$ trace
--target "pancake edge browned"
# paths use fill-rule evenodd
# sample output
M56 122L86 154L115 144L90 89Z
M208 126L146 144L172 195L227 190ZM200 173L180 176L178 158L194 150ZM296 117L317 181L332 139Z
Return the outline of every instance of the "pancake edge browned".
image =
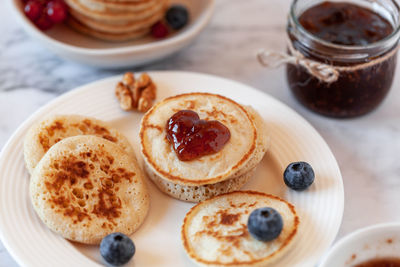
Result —
M264 266L269 260L269 264L278 259L278 254L283 253L291 247L294 243L294 239L297 233L299 228L300 220L295 208L292 204L278 197L273 195L255 191L249 190L245 191L236 191L219 195L209 199L201 202L191 208L185 216L181 229L181 238L184 249L188 255L190 259L199 264L206 266L240 266L245 267ZM237 263L223 263L216 261L210 261L204 260L198 257L190 247L188 239L186 238L186 234L188 226L188 222L194 214L201 206L206 205L216 199L223 197L227 195L233 195L235 194L244 195L242 194L257 195L263 197L271 198L282 202L288 206L291 211L294 215L295 224L290 234L287 239L283 243L278 250L271 254L266 257L260 259Z
M70 16L67 20L68 25L69 25L78 32L82 34L84 34L90 37L100 39L105 41L114 42L120 42L132 40L140 38L146 35L150 32L150 29L144 29L125 33L115 34L103 32L90 28L85 25L84 25L76 19L71 17Z
M181 94L173 96L166 98L152 107L143 117L140 126L140 130L139 134L141 147L141 150L145 164L148 164L152 171L156 173L159 176L169 181L177 184L186 185L194 185L192 186L217 183L230 178L238 169L251 159L251 155L252 155L256 148L257 136L257 129L251 117L246 109L241 105L231 99L221 95L209 93L199 92L194 93L189 93ZM187 179L183 177L175 176L158 168L154 161L153 161L149 152L145 150L144 139L144 131L149 127L147 122L148 118L157 108L159 106L167 101L183 97L190 96L194 96L196 95L203 95L214 96L220 98L231 103L236 106L243 111L246 116L253 126L253 140L251 145L249 149L239 161L226 173L210 178L206 179L196 180Z

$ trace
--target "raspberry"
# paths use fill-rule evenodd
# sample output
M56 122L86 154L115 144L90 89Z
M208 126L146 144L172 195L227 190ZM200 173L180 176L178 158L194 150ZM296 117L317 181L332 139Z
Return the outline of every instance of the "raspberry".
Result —
M54 23L49 17L47 14L47 12L43 12L40 16L35 22L36 25L40 30L44 31L50 29L54 24Z
M61 0L52 0L47 3L47 14L50 19L55 23L59 23L64 21L66 19L68 12L67 7L63 1Z
M167 27L164 23L160 22L158 22L152 26L151 31L152 35L156 38L165 38L167 36L169 32Z
M33 22L34 22L40 18L43 8L41 4L38 0L30 0L25 4L24 9L24 11L27 17Z

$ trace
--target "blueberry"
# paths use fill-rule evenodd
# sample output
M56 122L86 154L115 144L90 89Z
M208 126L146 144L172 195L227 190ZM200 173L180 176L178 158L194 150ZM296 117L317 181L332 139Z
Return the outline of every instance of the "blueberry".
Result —
M132 258L135 253L135 247L133 241L127 236L121 233L117 232L108 235L104 237L100 244L100 253L106 262L112 265L117 266L122 265L128 262Z
M287 186L294 190L298 190L299 191L307 189L313 182L315 177L315 175L311 165L305 162L292 162L294 163L289 164L285 171L284 172L284 181Z
M168 9L166 13L165 18L168 23L173 29L178 30L182 28L188 23L189 15L188 11L185 6L179 5L173 5Z
M275 209L268 207L264 207L255 210L251 213L248 219L248 230L252 236L258 240L263 241L270 241L278 237L281 232L283 228L283 221L281 215Z

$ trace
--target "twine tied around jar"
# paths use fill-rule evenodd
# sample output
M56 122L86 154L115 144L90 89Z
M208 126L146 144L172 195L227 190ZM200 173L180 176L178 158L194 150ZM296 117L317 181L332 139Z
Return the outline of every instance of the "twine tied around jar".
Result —
M268 51L261 49L257 54L257 58L260 64L265 67L272 68L276 68L287 63L304 67L309 73L320 81L330 84L338 80L340 72L347 71L353 71L372 66L373 65L384 61L394 55L398 50L400 46L398 45L385 55L377 58L366 63L363 63L350 66L336 66L323 63L313 60L304 57L304 55L294 48L290 41L288 41L288 47L289 53L280 52L274 51Z

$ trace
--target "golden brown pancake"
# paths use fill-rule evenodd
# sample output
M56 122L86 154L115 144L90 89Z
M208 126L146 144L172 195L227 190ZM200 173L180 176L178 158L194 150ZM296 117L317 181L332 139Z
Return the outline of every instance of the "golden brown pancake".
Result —
M120 232L129 235L136 231L143 221L149 208L149 198L141 170L135 160L116 144L99 137L86 135L65 138L51 147L37 165L30 181L30 195L34 209L44 223L53 231L70 240L88 244L98 244L107 235L114 232Z
M70 16L67 20L68 25L69 25L77 31L86 35L99 39L106 41L113 42L120 42L137 39L142 37L146 35L150 32L150 29L148 28L137 30L131 32L121 33L110 33L98 31L88 27L77 20L71 17Z
M146 113L142 119L140 131L141 151L145 162L151 170L153 172L164 179L173 183L188 186L194 186L217 183L225 180L234 177L237 172L249 163L254 155L257 146L258 134L256 126L251 116L245 108L232 100L222 96L208 93L189 93L168 98L155 105ZM171 145L166 138L166 124L168 119L177 112L184 109L189 109L196 112L202 120L216 120L224 124L230 130L230 139L219 152L201 157L190 161L180 161Z
M288 249L293 245L298 232L299 222L299 218L293 205L275 196L253 191L239 191L221 195L199 203L190 210L185 217L182 227L181 236L184 249L190 258L196 263L202 266L264 266L273 263L287 252ZM271 241L265 242L257 240L249 234L247 227L247 221L250 214L253 210L266 206L271 207L278 211L281 215L283 219L283 230L277 238Z
M128 140L120 133L115 129L111 127L106 123L95 118L78 115L54 115L34 124L28 131L24 140L24 157L28 171L31 175L35 167L50 147L64 138L79 135L95 135L116 143L126 151L131 157L135 158L135 153Z

